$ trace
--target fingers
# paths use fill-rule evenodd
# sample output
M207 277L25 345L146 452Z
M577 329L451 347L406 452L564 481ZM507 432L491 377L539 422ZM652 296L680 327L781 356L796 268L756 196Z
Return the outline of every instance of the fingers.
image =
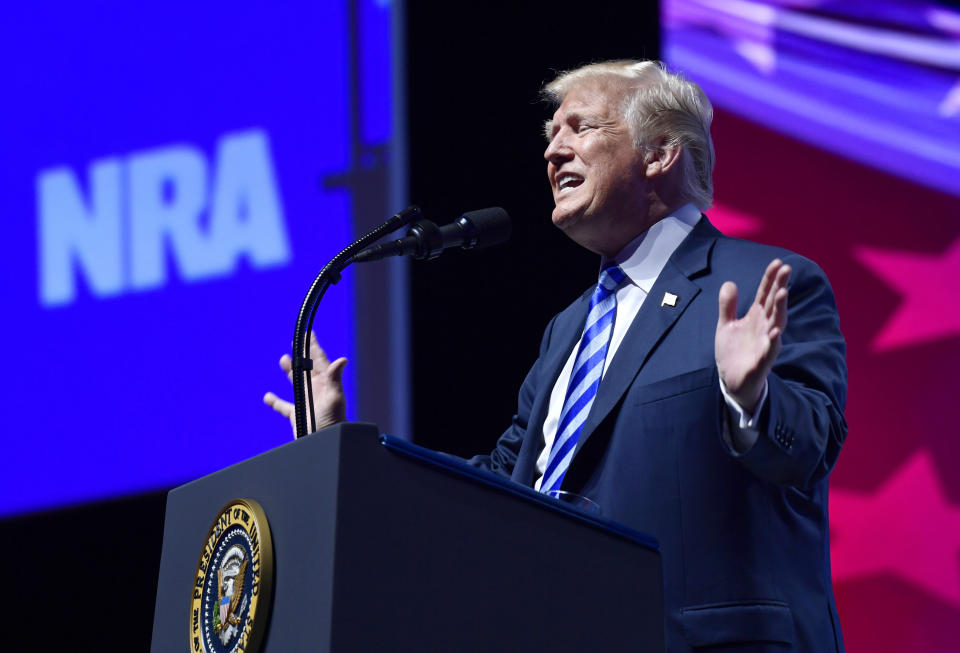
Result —
M293 380L292 359L290 355L285 354L280 358L279 364L282 370L286 373L287 377L292 384Z
M759 284L754 303L761 309L756 316L765 316L765 321L754 323L765 331L771 340L777 338L786 328L788 296L788 286L792 268L779 259L775 259L769 263ZM736 319L737 290L736 285L731 282L725 282L721 288L719 294L719 309L718 328ZM755 308L749 312L754 314Z
M310 356L315 364L315 369L325 369L330 364L329 360L324 351L320 346L316 336L315 332L311 331L310 338Z
M789 279L792 269L789 265L785 264L780 268L777 275L776 288L779 289L787 289Z
M313 370L314 377L322 373L339 382L343 367L347 363L346 359L342 358L333 363L339 366L331 372L330 370L331 364L325 352L319 344L315 332L311 332L310 337L310 357L314 363ZM281 358L279 362L281 368L286 374L291 383L293 379L293 372L292 359L290 355L285 354Z
M276 411L289 419L293 417L294 413L294 404L279 398L278 396L271 392L267 392L263 398L264 403L271 407Z
M342 377L343 371L349 359L342 357L336 360L327 367L326 374L328 382L339 386L342 382Z
M728 323L736 320L736 312L738 292L736 284L727 280L721 287L718 296L719 306L718 327L722 327Z
M788 291L786 287L782 287L777 290L771 317L772 325L769 336L771 340L775 339L782 333L786 326L787 320L787 311Z
M771 288L773 287L778 271L781 267L782 263L780 259L775 259L768 264L761 281L758 287L755 302L763 307L767 307L767 301L771 293Z
M778 270L772 287L771 288L764 306L765 313L770 320L776 322L777 320L775 313L781 313L785 318L786 296L791 269L789 265L783 265Z

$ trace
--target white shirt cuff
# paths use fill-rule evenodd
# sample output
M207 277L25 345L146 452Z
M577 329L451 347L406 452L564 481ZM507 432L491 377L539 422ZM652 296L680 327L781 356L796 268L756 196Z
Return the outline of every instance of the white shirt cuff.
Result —
M755 410L752 414L746 412L728 392L721 377L720 380L720 388L731 418L728 422L730 429L724 428L724 435L728 438L728 442L738 453L742 453L752 447L759 435L756 425L757 418L760 414L768 396L768 385L765 379L761 398Z

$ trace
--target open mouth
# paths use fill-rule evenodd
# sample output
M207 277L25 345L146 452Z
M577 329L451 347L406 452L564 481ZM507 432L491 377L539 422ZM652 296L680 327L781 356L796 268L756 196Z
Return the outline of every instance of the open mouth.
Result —
M556 176L556 181L559 195L571 191L575 188L582 184L584 180L583 177L574 173L564 172Z

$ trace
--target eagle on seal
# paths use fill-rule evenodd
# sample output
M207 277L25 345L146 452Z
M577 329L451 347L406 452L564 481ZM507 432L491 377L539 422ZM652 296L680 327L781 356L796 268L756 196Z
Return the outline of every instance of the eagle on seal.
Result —
M228 625L240 625L240 619L236 614L243 592L245 577L245 572L248 560L244 559L240 564L238 574L232 578L225 579L222 568L217 570L218 578L218 604L220 612L220 621L215 628L218 633ZM227 587L228 583L231 587Z

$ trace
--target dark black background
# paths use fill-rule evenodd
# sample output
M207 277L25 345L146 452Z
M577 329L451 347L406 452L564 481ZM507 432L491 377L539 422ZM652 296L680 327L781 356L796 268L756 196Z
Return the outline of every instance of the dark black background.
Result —
M603 59L655 57L659 51L657 3L590 3L562 1L539 4L408 2L406 19L410 180L410 198L431 218L444 222L468 210L499 204L513 216L513 236L509 244L484 251L448 253L436 261L413 263L411 283L414 435L417 443L463 455L489 451L510 420L524 373L535 359L542 331L551 317L593 282L598 260L566 239L550 222L552 200L546 180L542 124L551 111L539 98L539 88L559 71ZM4 615L10 639L17 632L34 640L32 650L51 650L62 647L133 651L149 649L166 493L158 492L0 521L0 572L4 587Z
M513 218L513 236L507 245L478 252L451 252L432 262L415 262L412 267L412 344L415 440L422 445L462 455L489 452L515 410L517 392L527 369L535 360L544 327L552 316L595 282L599 260L576 245L551 224L552 197L547 181L542 124L553 112L539 97L540 88L560 71L604 59L656 57L659 50L656 3L488 3L411 3L408 7L409 60L410 198L432 216L454 216L464 211L494 205L504 206Z

